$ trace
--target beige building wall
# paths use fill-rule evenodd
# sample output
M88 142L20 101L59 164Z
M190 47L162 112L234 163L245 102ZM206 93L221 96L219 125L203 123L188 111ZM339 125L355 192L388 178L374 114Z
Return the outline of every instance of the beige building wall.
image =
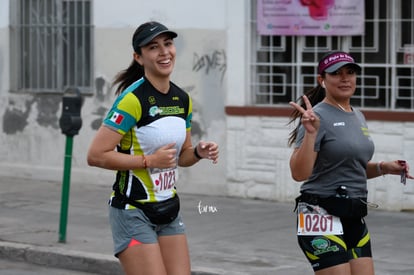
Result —
M194 102L194 143L200 140L213 140L219 142L221 155L219 165L210 165L206 160L193 167L180 169L181 180L178 186L180 192L213 195L220 195L293 202L298 193L300 185L291 179L288 162L292 148L287 148L287 139L290 129L286 126L288 117L227 116L224 111L225 106L247 106L251 103L249 85L249 60L250 52L249 19L250 5L248 0L176 1L160 0L146 1L124 0L122 6L110 0L94 1L95 86L91 96L86 97L82 110L83 127L74 139L71 180L75 184L100 184L108 186L108 195L113 181L114 172L86 166L86 153L90 142L114 98L111 83L116 73L126 67L132 59L131 36L137 25L148 20L159 20L179 33L176 43L177 47L177 61L172 80L191 94ZM0 111L3 118L0 122L0 176L7 175L29 180L34 179L62 182L65 144L66 138L61 134L58 122L61 112L61 95L39 95L10 93L10 61L9 34L8 1L0 1ZM375 160L407 159L414 168L414 123L368 121L376 146ZM369 181L369 200L380 205L381 209L393 210L414 209L414 182L410 181L404 187L397 176L386 176Z

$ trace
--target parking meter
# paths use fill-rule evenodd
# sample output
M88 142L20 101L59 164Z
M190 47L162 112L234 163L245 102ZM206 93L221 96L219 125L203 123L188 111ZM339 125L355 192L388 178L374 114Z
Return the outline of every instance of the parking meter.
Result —
M66 145L64 161L64 169L62 189L61 210L59 229L59 242L66 242L66 234L68 210L70 187L71 166L73 145L73 136L77 134L82 126L82 122L80 114L81 108L83 102L80 90L72 87L65 90L62 100L62 114L59 121L62 133L66 135Z
M80 115L81 111L82 101L82 97L80 92L78 88L67 88L64 93L62 100L62 114L59 121L60 126L63 134L69 136L73 136L78 134L80 129L82 125L82 120Z

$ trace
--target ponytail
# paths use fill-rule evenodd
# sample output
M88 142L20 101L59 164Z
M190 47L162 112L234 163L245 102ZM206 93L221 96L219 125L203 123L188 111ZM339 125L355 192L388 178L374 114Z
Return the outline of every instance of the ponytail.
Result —
M118 73L112 85L113 86L117 86L115 85L119 84L115 92L116 95L118 95L129 86L136 81L144 76L144 67L134 60L132 60L132 61L128 68Z
M116 95L118 95L129 86L136 81L144 76L144 67L137 62L133 59L128 68L119 72L116 76L112 86L119 84L115 92ZM152 24L152 22L148 22L139 26L135 31L132 38L132 46L136 54L141 55L141 47L135 43L137 39L136 38L142 33L144 29Z
M305 94L308 98L312 106L316 106L315 105L323 100L325 96L325 90L319 83L318 86L317 86L306 92L305 93ZM288 146L292 146L295 142L297 137L298 130L301 124L300 121L295 128L291 133L290 133L288 141ZM295 108L290 117L291 118L288 124L288 125L292 123L298 118L302 116L301 112L296 109ZM302 97L301 97L295 101L303 108L306 109L306 105L305 104Z

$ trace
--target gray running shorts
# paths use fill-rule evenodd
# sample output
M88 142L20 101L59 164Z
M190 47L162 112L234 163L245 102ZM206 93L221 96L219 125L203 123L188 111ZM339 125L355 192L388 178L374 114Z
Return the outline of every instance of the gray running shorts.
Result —
M178 217L173 222L163 225L157 225L150 222L150 221L141 209L129 209L129 210L114 208L116 207L109 206L109 219L111 227L114 247L114 255L117 257L119 253L126 249L133 239L138 242L146 244L157 243L159 236L163 236L185 234L185 226L179 213Z

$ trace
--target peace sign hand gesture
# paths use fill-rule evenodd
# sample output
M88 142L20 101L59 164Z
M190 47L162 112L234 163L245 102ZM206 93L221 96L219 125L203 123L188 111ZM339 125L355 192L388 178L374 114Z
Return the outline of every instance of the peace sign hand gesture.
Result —
M320 120L319 118L313 111L312 105L306 95L303 95L303 100L305 104L306 108L306 110L303 108L298 104L294 102L290 102L288 103L292 106L302 114L301 121L301 122L305 129L309 134L315 134L318 132L320 125Z

